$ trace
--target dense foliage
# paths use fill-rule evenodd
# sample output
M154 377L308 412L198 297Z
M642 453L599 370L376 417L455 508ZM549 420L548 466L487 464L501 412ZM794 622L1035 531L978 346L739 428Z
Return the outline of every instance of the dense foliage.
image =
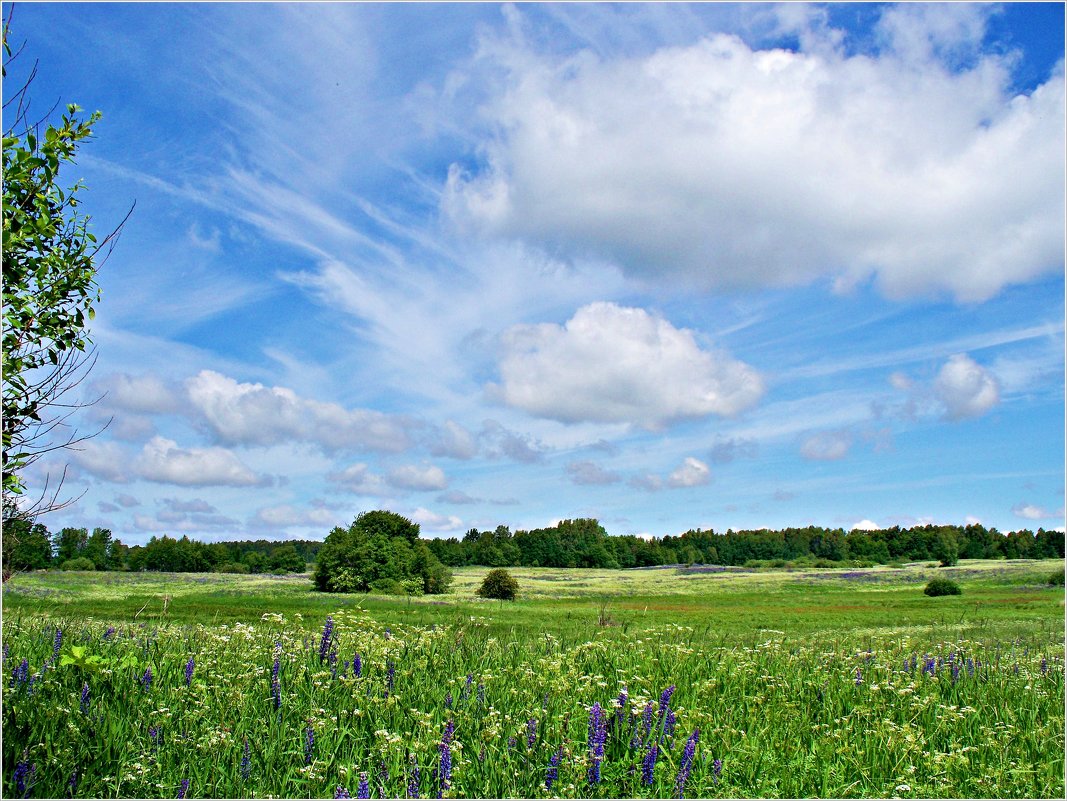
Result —
M962 591L958 584L948 578L935 577L928 582L924 589L924 594L931 597L935 597L951 595L960 595Z
M361 513L348 529L338 527L332 531L319 551L314 576L317 589L329 592L363 592L372 591L389 594L436 594L446 592L451 581L451 573L433 554L424 541L419 539L419 525L395 513L383 511Z
M479 588L475 591L480 597L503 600L514 600L517 596L519 588L518 581L506 570L502 568L494 568L487 574Z
M707 564L744 565L753 561L824 562L854 561L884 564L899 561L937 560L943 565L955 564L958 559L1064 557L1064 533L1050 530L1020 530L1006 535L980 525L901 527L870 531L815 527L746 531L691 530L679 536L644 538L631 535L609 536L595 519L565 520L551 528L512 532L502 525L491 531L469 530L464 537L432 540L429 546L445 565L629 568L673 564Z
M825 630L808 636L771 630L732 632L667 623L564 634L557 628L528 638L498 637L485 623L444 611L432 625L411 625L396 605L379 617L352 607L312 617L273 612L231 625L24 615L4 619L3 797L166 798L835 798L1062 798L1064 789L1064 676L1062 632L1047 620L973 626L855 628L834 605L827 608ZM256 609L277 608L265 594ZM708 604L731 603L726 592Z
M979 525L914 527L852 532L816 527L747 531L691 530L679 536L644 538L631 535L609 536L595 519L564 520L554 527L512 533L505 525L490 531L471 530L461 538L417 540L445 566L634 568L669 564L778 565L830 566L843 563L883 564L908 561L935 561L948 566L960 559L1064 558L1064 533L1050 530L1021 530L1007 534ZM17 571L47 568L80 555L92 559L97 570L121 569L178 572L302 572L317 559L323 542L254 540L204 543L185 537L153 536L146 545L126 547L106 529L64 528L53 536L43 524L14 519L4 523L3 556L4 569ZM391 512L369 513L387 519Z

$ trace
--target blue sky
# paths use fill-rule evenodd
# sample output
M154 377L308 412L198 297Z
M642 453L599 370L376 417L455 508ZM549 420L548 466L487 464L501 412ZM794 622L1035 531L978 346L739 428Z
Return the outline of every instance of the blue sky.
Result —
M109 4L17 4L12 29L28 43L19 64L40 63L32 95L42 112L58 99L105 114L67 181L85 179L85 207L102 233L137 206L99 280L104 295L93 330L99 358L85 392L105 395L76 419L81 431L114 421L80 450L35 466L30 488L69 463L67 486L81 500L44 520L50 526L105 526L130 545L162 533L205 539L319 538L365 509L388 508L413 518L430 537L501 525L527 529L574 517L598 517L610 533L676 534L695 527L876 526L978 522L1004 530L1064 526L1064 13L1062 4L763 5Z

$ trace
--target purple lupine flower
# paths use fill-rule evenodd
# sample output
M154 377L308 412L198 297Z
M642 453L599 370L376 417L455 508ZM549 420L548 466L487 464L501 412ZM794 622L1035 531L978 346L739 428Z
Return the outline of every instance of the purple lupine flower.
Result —
M855 677L855 686L859 686L863 683L863 679L861 670L857 667Z
M473 681L473 674L468 673L466 677L466 681L464 689L461 693L460 698L461 701L465 701L469 699L471 692L471 688Z
M672 684L662 692L659 702L659 717L663 717L673 694L676 688L676 686Z
M32 788L36 771L36 764L31 764L26 761L27 756L24 751L23 760L18 763L13 771L12 778L16 787L16 791L21 798L26 798Z
M336 799L349 799L352 797L346 787L338 785L336 789L333 798Z
M955 662L950 662L951 670L951 677L954 685L957 681L961 672L959 664Z
M61 628L57 628L54 639L53 648L53 654L52 661L53 663L59 659L59 657L62 645L63 636Z
M537 718L530 718L527 723L527 739L526 737L527 748L532 748L536 742L538 723Z
M517 737L511 735L508 739L507 747L508 751L512 751L516 749L517 743L518 742Z
M387 641L388 640L392 639L392 635L391 630L389 626L386 626L384 633L384 637Z
M80 696L80 708L82 713L87 714L89 710L90 700L90 690L87 682L84 681Z
M152 682L152 672L150 667L147 667L142 677L140 682L142 685L144 690L146 691L150 689Z
M250 777L251 771L251 766L250 747L247 737L244 738L243 755L240 764L240 772L242 779L247 781Z
M685 785L688 780L694 758L696 746L699 738L699 729L695 729L687 741L681 758L679 762L679 766L675 784L675 792L677 798L684 798L684 793Z
M553 784L558 779L558 767L562 757L563 749L562 744L550 758L548 768L546 772L545 787L546 791L550 792Z
M1043 655L1040 665L1040 669L1042 674L1047 674L1048 669L1048 665L1047 658Z
M452 719L449 719L446 725L442 739L439 746L439 764L438 768L439 786L439 793L438 798L442 796L444 791L449 788L452 769L452 764L451 745L454 732L454 724Z
M370 791L368 778L366 772L361 772L360 775L356 798L359 799L370 799Z
M186 797L190 783L190 779L186 778L182 780L181 785L177 794L177 798L182 799Z
M395 676L396 668L394 660L387 660L387 686L386 697L394 692L395 686Z
M671 737L674 732L676 724L676 714L673 709L668 709L667 712L663 732L664 736Z
M643 760L642 765L642 783L647 786L652 786L654 779L654 772L659 750L658 744L653 743L650 747Z
M932 657L926 658L922 672L927 675L933 676L936 674L937 666L936 660Z
M106 641L111 639L114 635L116 631L115 626L109 626L102 637Z
M272 669L271 688L271 692L274 703L275 709L280 710L281 704L281 698L279 677L280 669L280 659L277 653L276 654Z
M305 765L310 765L314 758L314 751L315 741L313 729L311 727L307 727L305 731L305 743L304 747Z
M358 652L354 654L352 664L353 676L359 678L362 674L362 662L360 654Z
M486 758L487 754L486 746L483 744L480 750L478 758L479 763L484 763Z
M486 701L486 695L485 686L483 682L479 682L477 686L477 694L479 706L480 705L484 706Z
M184 673L186 686L190 686L195 667L195 662L193 657L190 657L186 664Z
M714 759L712 764L714 781L717 785L722 771L722 760L718 758Z
M445 697L444 704L446 709L451 709L453 705L453 698L451 692L447 692Z
M18 666L13 670L12 677L12 685L24 685L27 681L29 669L28 660L24 657Z
M973 676L975 671L975 663L972 658L968 657L966 660L966 669L968 677Z
M148 733L152 743L152 751L154 752L158 750L160 743L161 735L160 728L153 726L148 728Z
M653 710L652 703L648 702L643 711L643 739L647 740L651 732L653 717Z
M419 770L416 760L413 754L409 758L411 766L411 770L409 774L407 788L407 798L419 798L419 785L420 781Z
M319 651L319 659L320 663L325 662L327 658L328 651L332 640L333 628L333 623L332 616L327 616L324 626L321 639Z
M604 746L606 738L606 721L599 703L595 701L590 711L589 726L589 744L592 760L588 773L588 780L590 784L596 785L601 782L601 765L604 755Z
M67 797L72 798L74 797L77 791L79 773L76 769L71 775L66 785Z

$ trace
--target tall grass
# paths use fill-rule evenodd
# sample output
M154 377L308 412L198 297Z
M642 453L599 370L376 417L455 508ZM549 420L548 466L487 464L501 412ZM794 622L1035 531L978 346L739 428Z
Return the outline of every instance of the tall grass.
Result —
M356 797L362 788L372 797L858 797L1062 797L1064 789L1064 673L1062 632L1029 626L1022 635L930 627L794 636L772 631L715 634L680 625L601 627L586 637L551 634L505 640L477 616L443 625L387 624L362 610L347 608L313 619L268 612L252 624L106 623L26 614L4 619L3 747L4 797L175 797L186 784L188 797L334 797L340 788Z

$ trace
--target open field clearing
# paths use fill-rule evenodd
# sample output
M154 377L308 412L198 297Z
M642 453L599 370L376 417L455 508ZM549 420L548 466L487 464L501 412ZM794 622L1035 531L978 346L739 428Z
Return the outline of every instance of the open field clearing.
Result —
M4 588L4 797L332 797L340 791L374 797L1061 797L1064 789L1064 591L1046 583L1063 562L962 562L957 568L933 570L924 565L849 571L575 570L515 569L524 599L507 605L472 595L487 568L459 569L452 595L413 599L315 594L307 577L38 573L15 576ZM933 574L955 576L962 596L927 598L921 588Z

